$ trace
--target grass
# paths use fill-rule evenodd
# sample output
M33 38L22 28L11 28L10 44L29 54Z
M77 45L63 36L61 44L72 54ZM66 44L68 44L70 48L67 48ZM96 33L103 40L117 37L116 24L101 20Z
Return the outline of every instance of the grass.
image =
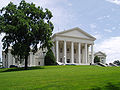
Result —
M18 71L14 70L11 72L8 71L10 71L9 68L7 73L3 71L7 71L7 69L0 69L0 90L67 90L106 90L118 90L116 89L120 90L120 67L107 67L89 66L45 66L44 69L39 69L38 66L36 70L34 67L34 70L28 70Z

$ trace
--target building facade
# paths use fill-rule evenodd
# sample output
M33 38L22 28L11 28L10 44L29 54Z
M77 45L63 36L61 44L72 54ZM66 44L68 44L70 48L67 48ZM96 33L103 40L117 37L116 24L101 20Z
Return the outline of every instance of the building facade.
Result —
M15 65L20 67L24 67L25 63L25 61L24 60L20 60L16 57L11 54L11 49L12 48L8 49L8 53L6 54L3 50L2 53L2 57L3 67L8 68L11 66L9 65ZM43 49L39 49L35 54L33 52L29 52L30 55L28 57L28 65L29 67L34 66L44 66L44 62L45 52L47 52L46 49L42 50Z
M54 34L52 38L54 43L54 48L53 50L56 57L56 61L59 62L66 63L64 64L72 63L70 64L86 65L90 65L91 62L91 64L95 63L93 61L94 56L93 51L93 47L95 38L82 30L79 28L75 28L68 30L64 31ZM91 52L91 61L89 58L89 52Z
M92 36L80 29L81 28L75 27L77 28L74 28L57 33L52 36L53 45L52 49L54 54L56 58L56 62L58 63L60 62L65 64L69 64L84 65L89 65L94 63L93 58L94 60L94 55L93 51L94 52L93 48L94 42L96 39ZM28 65L31 66L40 66L38 65L43 66L44 64L44 55L45 57L44 53L48 51L46 49L42 51L42 49L39 49L34 55L31 51L30 54L30 55L28 59ZM21 62L15 59L10 52L10 49L8 53L9 54L2 53L3 66L5 67L9 67L11 65L24 65L24 59L23 62ZM91 60L89 57L89 52L91 52Z

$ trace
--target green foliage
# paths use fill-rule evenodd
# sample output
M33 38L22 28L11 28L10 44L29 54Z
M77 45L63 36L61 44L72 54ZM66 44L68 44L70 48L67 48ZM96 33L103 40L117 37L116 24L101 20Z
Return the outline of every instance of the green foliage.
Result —
M45 61L45 65L55 65L56 64L56 60L54 55L51 49L50 48L46 54L44 61Z
M100 62L100 58L97 56L95 56L94 59L94 63L99 63Z
M117 60L113 62L115 64L120 66L120 61L118 60Z
M29 47L32 47L32 51L35 52L37 51L37 46L40 42L41 48L46 48L50 49L52 45L51 37L53 29L54 28L52 22L49 20L53 17L51 12L47 9L43 10L43 8L39 6L37 8L34 3L28 4L30 3L25 2L25 0L22 0L18 6L13 4L11 1L7 6L2 8L0 11L1 11L0 18L0 33L5 33L5 35L2 40L3 44L3 48L7 53L8 51L8 47L12 46L12 54L16 56L21 59L25 59L25 66L27 63L27 59L31 48Z

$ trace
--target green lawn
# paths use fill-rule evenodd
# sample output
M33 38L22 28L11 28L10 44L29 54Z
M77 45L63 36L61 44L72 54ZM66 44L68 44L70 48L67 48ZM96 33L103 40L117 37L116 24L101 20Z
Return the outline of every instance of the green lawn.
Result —
M0 72L0 90L86 90L90 89L97 90L99 89L92 89L98 87L103 89L103 88L108 86L108 87L112 86L111 88L113 87L118 88L120 84L120 67L107 67L89 66L45 66L44 69L38 69L22 71L2 72ZM0 69L0 71L4 71L4 69ZM112 83L113 85L113 86L109 84L107 83Z

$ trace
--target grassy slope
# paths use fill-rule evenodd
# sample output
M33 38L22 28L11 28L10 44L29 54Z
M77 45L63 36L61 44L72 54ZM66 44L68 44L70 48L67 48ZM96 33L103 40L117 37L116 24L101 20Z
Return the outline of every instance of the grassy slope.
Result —
M63 90L69 89L67 90L85 89L89 89L95 86L100 86L100 87L104 86L109 82L116 83L120 83L120 67L106 67L88 66L46 66L45 69L41 69L33 70L24 71L6 72L0 73L0 90L4 89L4 90L8 89L11 90L21 90L32 89L49 90Z

